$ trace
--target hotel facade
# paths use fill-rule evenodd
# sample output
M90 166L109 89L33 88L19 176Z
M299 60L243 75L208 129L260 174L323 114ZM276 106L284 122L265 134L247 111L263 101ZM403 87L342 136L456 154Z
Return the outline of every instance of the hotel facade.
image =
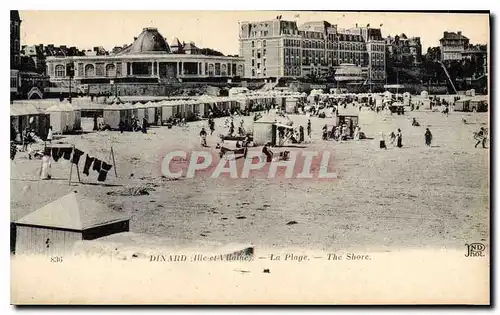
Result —
M244 59L238 57L212 56L182 52L178 46L173 52L165 39L156 28L145 28L132 44L114 54L107 55L60 57L47 57L46 61L47 67L47 73L52 82L68 81L70 74L74 73L73 78L76 83L84 84L89 83L108 83L113 82L122 83L138 82L165 83L170 81L198 80L207 78L225 80L238 77L244 77Z
M240 23L240 54L245 60L244 72L247 78L301 78L311 75L323 75L334 69L356 66L361 68L365 80L384 81L386 77L385 64L385 41L382 37L380 28L358 27L347 29L340 29L326 21L310 22L298 26L295 21L285 21L278 18L274 20Z

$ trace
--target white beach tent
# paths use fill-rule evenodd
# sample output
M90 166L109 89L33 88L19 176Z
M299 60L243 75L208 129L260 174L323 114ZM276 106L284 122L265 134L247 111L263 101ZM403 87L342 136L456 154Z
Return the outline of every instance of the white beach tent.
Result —
M103 122L105 125L109 125L112 129L118 129L119 127L120 120L125 121L125 120L127 116L126 109L123 104L113 104L105 107L104 106L103 113Z
M133 104L136 115L136 119L140 121L141 124L142 122L142 121L146 116L146 109L142 103L138 102L137 102L134 105Z
M176 116L177 112L177 106L179 105L178 101L173 101L175 100L168 101L166 100L159 103L158 106L161 107L161 117L162 121L166 121L170 118L172 117L172 118Z
M383 93L384 97L389 98L391 98L393 94L394 93L388 92L390 91L386 91Z
M155 104L152 102L150 101L143 105L143 107L145 110L145 115L147 120L149 124L151 124L155 123L155 114L156 116Z
M122 104L122 105L124 109L126 114L125 115L126 118L130 117L131 118L133 116L137 117L137 110L135 106L131 103L127 103L129 102Z
M59 103L52 106L46 109L46 111L50 116L51 125L55 134L59 133L60 134L73 131L79 129L81 125L81 112L68 103Z

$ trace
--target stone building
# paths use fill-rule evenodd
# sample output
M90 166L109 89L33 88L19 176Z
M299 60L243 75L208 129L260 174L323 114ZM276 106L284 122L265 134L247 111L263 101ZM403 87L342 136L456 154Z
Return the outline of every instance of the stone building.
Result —
M298 78L313 75L323 76L344 64L353 64L367 69L368 76L373 80L385 80L385 42L381 35L381 29L366 27L358 27L339 30L337 26L325 21L308 22L298 26L295 21L285 21L278 17L274 20L240 23L240 54L245 60L245 75L249 78Z
M387 52L392 61L399 63L411 63L412 66L417 67L421 63L422 57L422 47L420 37L413 37L409 38L404 34L400 34L393 37L389 36L386 39L386 46Z
M444 36L440 39L441 57L441 61L445 61L460 60L462 59L462 55L468 46L469 44L469 39L463 35L461 31L456 32L458 33L450 32L444 32Z
M10 53L11 69L18 69L21 63L21 52L20 35L21 21L19 11L15 10L11 10L10 13Z
M244 76L244 60L238 57L212 56L201 55L199 49L191 42L188 47L183 47L183 52L173 52L165 39L156 28L144 28L141 34L135 39L133 43L121 49L115 47L112 54L101 54L78 56L60 56L46 57L47 72L52 82L68 80L67 66L73 63L75 71L74 80L80 84L97 83L124 82L148 82L152 83L187 80L213 79L226 80L231 78ZM185 54L185 50L190 51Z

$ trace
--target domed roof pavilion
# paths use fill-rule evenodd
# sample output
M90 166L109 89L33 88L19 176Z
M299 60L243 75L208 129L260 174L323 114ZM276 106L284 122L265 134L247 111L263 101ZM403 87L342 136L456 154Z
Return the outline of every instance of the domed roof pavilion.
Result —
M118 55L131 54L169 54L171 51L169 46L167 42L163 36L158 32L157 28L147 27L149 28L144 28L142 32L135 40L130 46L118 53Z

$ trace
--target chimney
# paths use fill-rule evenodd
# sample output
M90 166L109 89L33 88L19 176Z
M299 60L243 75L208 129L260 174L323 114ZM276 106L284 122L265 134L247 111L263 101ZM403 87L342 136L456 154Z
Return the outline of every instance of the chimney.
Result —
M459 34L457 35L462 35L462 32L460 31L456 32Z

